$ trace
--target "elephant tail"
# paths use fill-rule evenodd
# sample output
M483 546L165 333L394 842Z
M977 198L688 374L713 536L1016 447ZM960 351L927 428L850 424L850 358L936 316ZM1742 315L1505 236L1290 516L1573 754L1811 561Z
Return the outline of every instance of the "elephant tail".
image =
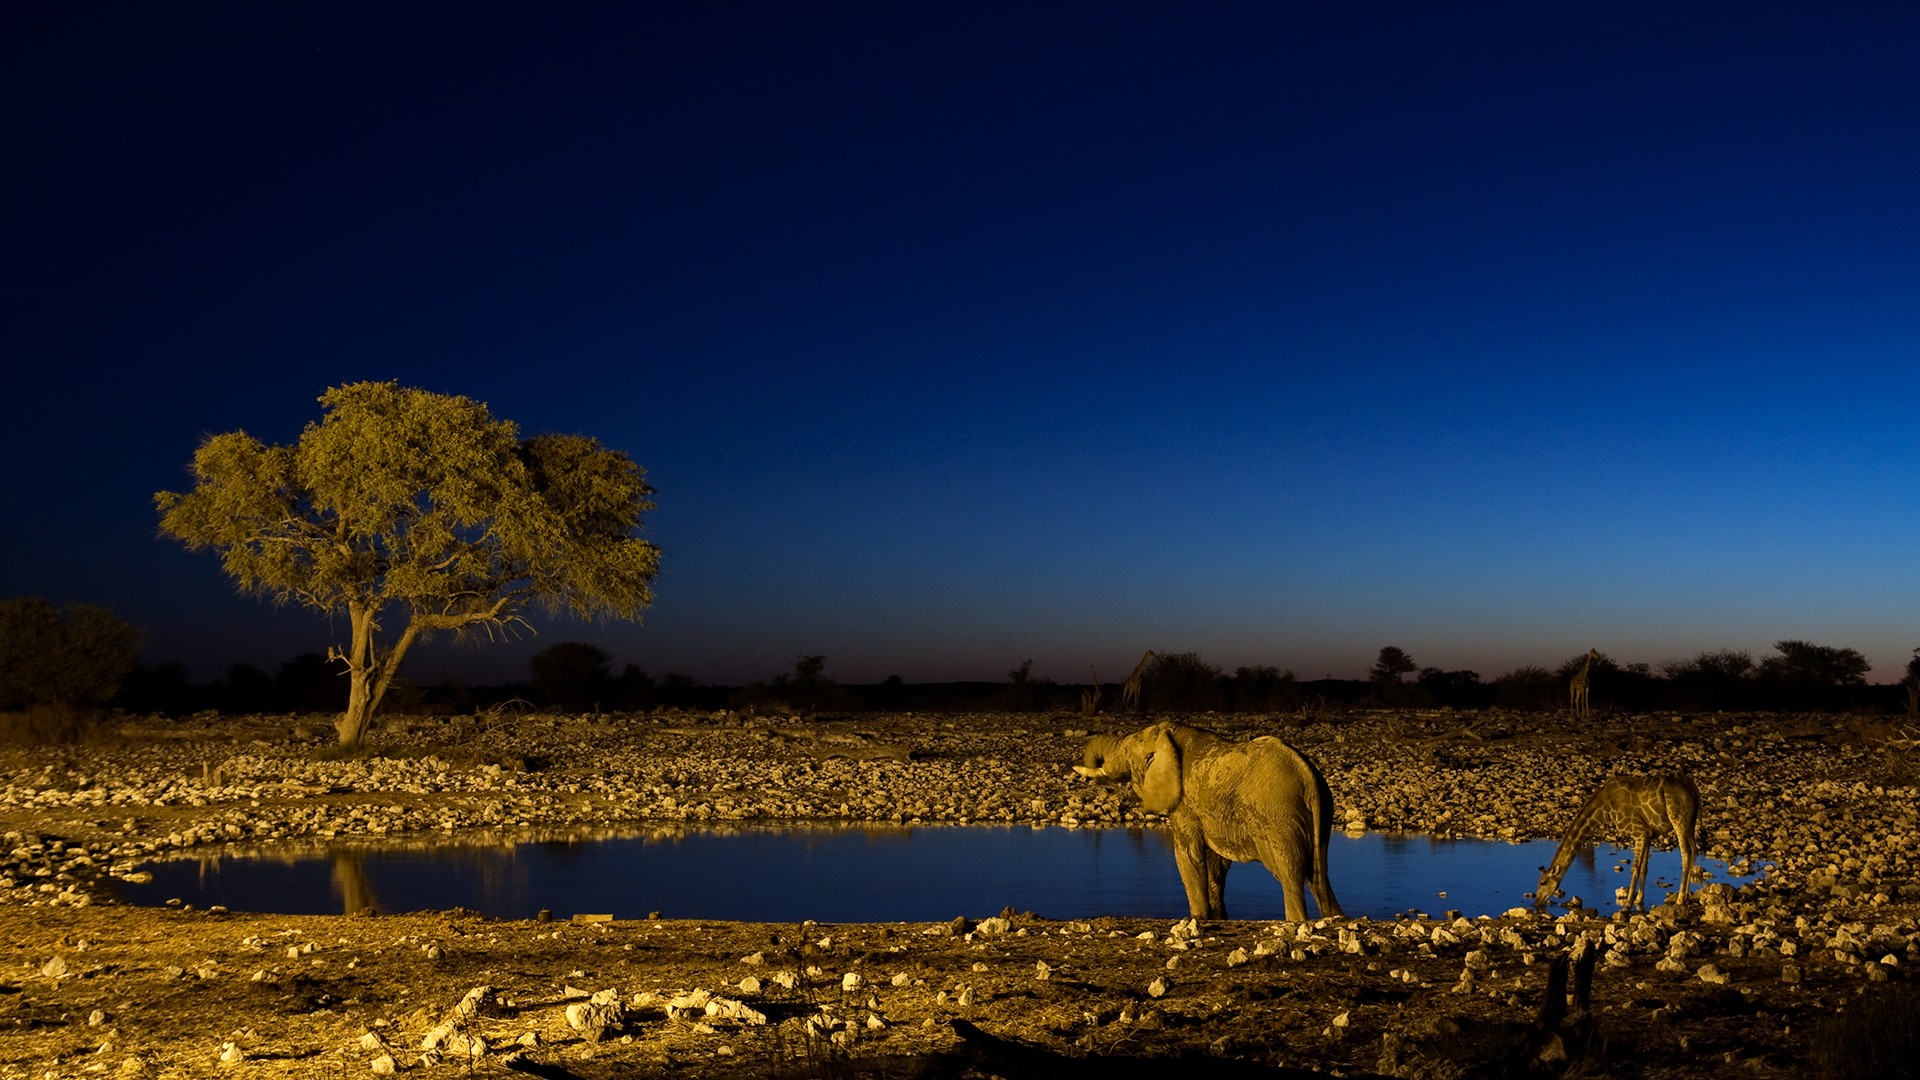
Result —
M1311 871L1315 897L1321 908L1321 917L1337 917L1343 914L1333 893L1328 868L1330 837L1334 814L1331 790L1318 768L1308 761L1308 769L1312 777L1315 794L1312 807L1313 821L1313 857Z

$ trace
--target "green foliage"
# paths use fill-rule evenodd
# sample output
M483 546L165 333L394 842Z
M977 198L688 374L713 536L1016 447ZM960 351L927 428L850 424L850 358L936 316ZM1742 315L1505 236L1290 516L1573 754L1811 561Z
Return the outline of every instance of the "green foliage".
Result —
M605 699L613 683L610 667L611 656L592 644L571 641L557 643L531 656L532 689L536 698L553 707L576 712L595 708Z
M1218 668L1205 663L1195 652L1156 654L1143 677L1146 687L1143 696L1152 701L1156 709L1166 711L1197 712L1220 708L1224 690L1222 674Z
M194 455L192 491L156 494L162 532L193 550L214 550L240 589L251 594L349 618L352 640L337 656L349 670L348 707L338 726L343 745L357 744L408 649L424 635L441 631L492 634L513 626L531 604L552 612L637 619L652 600L650 584L660 564L658 547L635 536L652 493L637 463L583 435L543 435L522 439L513 423L493 418L484 404L380 381L334 387L320 397L324 417L308 425L295 446L269 446L239 430L209 437ZM390 612L405 616L398 638L384 648L376 639Z
M99 705L113 697L135 665L143 634L102 607L74 603L61 610L42 598L24 597L0 601L0 709L17 709L33 706L53 706L63 710Z

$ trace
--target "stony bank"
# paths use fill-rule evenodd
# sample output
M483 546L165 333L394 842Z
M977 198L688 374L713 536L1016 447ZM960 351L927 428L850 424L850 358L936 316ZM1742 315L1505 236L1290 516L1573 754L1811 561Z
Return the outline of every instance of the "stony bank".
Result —
M1072 776L1089 727L1124 731L1138 724L1062 713L759 718L728 713L581 717L487 715L390 722L359 757L335 756L322 717L131 719L82 744L0 750L0 917L9 944L0 965L0 1077L473 1075L610 1076L1008 1076L1156 1070L1171 1060L1195 1075L1590 1076L1835 1076L1920 1062L1911 973L1920 960L1920 883L1911 860L1920 821L1919 755L1901 729L1869 717L1615 715L1584 724L1518 713L1399 712L1177 718L1232 734L1279 733L1322 764L1346 827L1513 840L1555 836L1587 792L1612 773L1687 770L1702 791L1704 853L1736 864L1772 864L1760 882L1635 914L1283 922L1053 921L1023 912L961 912L938 924L751 924L649 919L576 924L487 919L462 911L320 918L110 904L102 882L154 861L218 848L497 829L775 821L1085 824L1151 823L1130 799ZM1588 996L1549 992L1575 954L1592 966Z

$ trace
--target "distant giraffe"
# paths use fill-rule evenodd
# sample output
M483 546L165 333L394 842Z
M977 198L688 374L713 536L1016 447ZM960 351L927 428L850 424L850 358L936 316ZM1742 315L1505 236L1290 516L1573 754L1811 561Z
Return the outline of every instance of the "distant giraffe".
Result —
M1151 661L1155 659L1156 654L1149 648L1123 684L1122 712L1141 709L1141 694L1144 675Z
M1578 670L1572 676L1569 684L1572 711L1577 716L1584 718L1591 716L1590 697L1590 669L1593 662L1600 657L1596 649L1590 649Z
M1674 835L1684 865L1679 888L1684 901L1695 873L1700 795L1691 779L1679 773L1653 776L1615 775L1602 783L1576 813L1549 865L1543 870L1535 896L1535 906L1543 906L1553 897L1575 854L1594 838L1620 842L1631 840L1634 844L1633 867L1626 908L1630 910L1643 904L1649 852L1654 836Z

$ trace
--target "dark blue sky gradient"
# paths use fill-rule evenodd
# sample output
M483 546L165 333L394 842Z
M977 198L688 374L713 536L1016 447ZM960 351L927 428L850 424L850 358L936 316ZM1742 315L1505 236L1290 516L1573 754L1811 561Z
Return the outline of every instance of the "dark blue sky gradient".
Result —
M214 561L157 538L151 493L180 486L199 439L229 429L290 443L330 385L379 378L478 398L528 431L582 431L634 456L660 491L646 530L667 555L644 625L550 622L525 642L418 654L413 678L520 679L538 647L588 639L624 663L720 683L769 677L816 653L839 681L997 679L1029 657L1045 678L1122 677L1144 647L1351 678L1393 643L1423 664L1495 675L1598 648L1623 664L1799 638L1858 649L1891 681L1920 641L1920 411L1920 13L1908 5L851 4L12 5L0 14L0 345L9 371L0 593L105 604L149 631L147 660L182 660L204 678L239 660L265 667L344 639L345 624L236 597Z

